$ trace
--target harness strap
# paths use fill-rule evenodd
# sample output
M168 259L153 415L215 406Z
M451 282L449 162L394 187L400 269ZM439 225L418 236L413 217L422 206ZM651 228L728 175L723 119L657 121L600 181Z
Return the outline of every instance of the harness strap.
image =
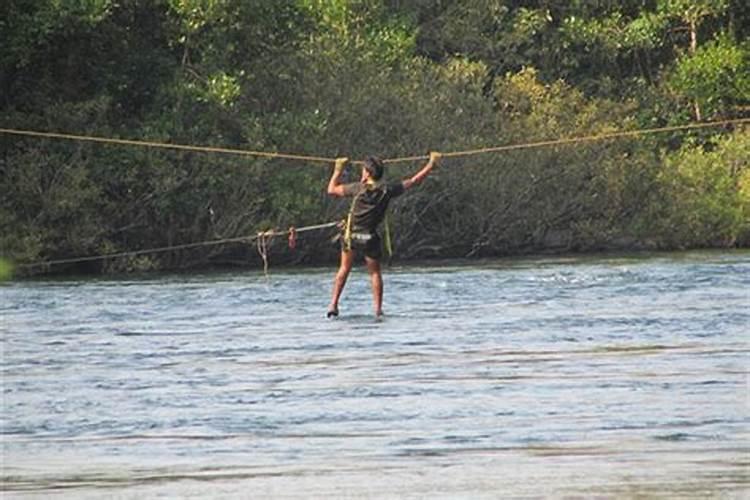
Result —
M353 198L352 203L347 216L345 220L344 231L344 248L346 252L351 250L352 237L353 215L356 202L361 193L359 193Z
M383 222L384 226L383 245L383 249L386 257L389 262L393 254L393 250L392 245L390 227L390 218L388 212L386 211Z
M364 193L366 189L370 189L370 185L367 185L365 189L362 190L353 197L347 217L345 222L344 237L344 248L347 252L351 250L352 237L352 233L353 219L356 203L360 196Z

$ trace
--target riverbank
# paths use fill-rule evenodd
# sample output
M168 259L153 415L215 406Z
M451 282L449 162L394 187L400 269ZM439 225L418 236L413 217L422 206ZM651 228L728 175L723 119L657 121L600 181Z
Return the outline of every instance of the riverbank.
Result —
M245 259L237 259L221 264L201 265L185 268L154 269L149 266L143 266L120 264L107 267L100 262L106 258L87 262L84 268L73 264L45 266L40 264L29 267L15 265L6 260L2 268L4 279L26 279L102 277L155 276L166 274L182 275L233 272L247 273L263 270L264 262L257 250L251 249ZM401 258L397 250L389 262L384 261L386 268L392 266L407 266L434 267L446 264L450 265L481 266L487 262L510 261L569 259L645 258L718 253L732 254L750 252L750 248L715 248L665 249L651 248L645 245L634 246L614 246L594 251L573 252L550 249L543 251L513 253L508 255L484 257L423 257ZM282 243L277 242L267 249L269 272L289 272L334 267L338 265L338 247L331 247L327 253L313 258L295 258L295 254Z

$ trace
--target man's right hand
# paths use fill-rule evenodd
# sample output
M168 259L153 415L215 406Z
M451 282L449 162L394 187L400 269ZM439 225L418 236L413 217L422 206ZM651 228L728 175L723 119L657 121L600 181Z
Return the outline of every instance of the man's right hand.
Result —
M349 159L345 157L340 157L335 160L334 169L327 188L327 194L340 197L345 195L343 186L340 181L341 173L347 165L349 161Z
M340 157L335 160L334 171L335 174L340 174L348 164L349 160L347 157Z
M436 166L438 165L441 160L443 155L441 153L437 152L431 152L430 155L429 162Z

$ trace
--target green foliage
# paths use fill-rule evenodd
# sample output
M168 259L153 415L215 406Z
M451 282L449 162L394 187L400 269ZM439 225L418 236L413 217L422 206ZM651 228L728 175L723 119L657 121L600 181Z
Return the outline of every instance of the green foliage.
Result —
M698 109L708 118L741 116L747 111L750 87L747 36L748 15L737 0L588 2L392 0L75 0L8 0L0 3L0 123L4 127L326 156L410 156L434 150L456 151L683 123ZM395 241L399 256L471 256L547 250L579 250L657 244L665 247L748 244L750 176L746 169L747 137L739 131L729 138L704 134L642 138L449 158L427 183L394 206ZM348 203L325 196L328 168L294 162L0 136L0 250L15 263L150 248L256 233L260 229L319 223L340 218ZM228 245L111 260L78 268L90 272L138 271L247 262L257 257L246 245ZM307 235L292 259L325 259L331 252L327 234ZM409 175L419 164L389 166L390 179Z
M365 0L301 0L301 4L309 16L314 19L317 27L310 40L307 50L324 52L329 58L345 54L375 63L392 65L409 57L414 48L416 38L412 27L408 21L398 16L389 14L381 2Z
M750 212L750 199L747 182L750 169L750 132L739 131L732 135L719 140L710 150L705 146L688 144L665 158L665 168L660 175L663 199L660 207L663 212L653 221L657 232L656 238L666 245L686 247L698 246L733 245L739 242L747 242L750 237L750 228L748 224Z
M729 6L729 0L659 0L657 9L661 14L672 17L676 17L688 23L698 23L706 17L717 16L723 14Z
M699 103L707 115L729 115L735 105L750 105L750 44L738 45L727 34L721 34L714 40L702 46L693 54L679 59L669 81L672 87L683 96Z
M628 23L624 29L622 41L623 46L635 49L641 48L652 50L658 47L661 39L661 34L665 27L665 17L646 11L639 16Z
M220 19L228 2L224 0L169 0L168 3L170 7L177 15L180 19L181 23L186 34L181 37L180 41L184 43L188 35L196 33L208 24L212 22Z
M11 262L6 259L0 258L0 282L6 281L10 280L13 276L14 268Z

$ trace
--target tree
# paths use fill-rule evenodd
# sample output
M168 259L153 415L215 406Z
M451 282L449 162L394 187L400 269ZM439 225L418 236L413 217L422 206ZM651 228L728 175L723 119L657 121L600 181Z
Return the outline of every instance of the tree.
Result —
M726 12L730 0L660 0L658 7L660 14L668 19L674 19L680 24L672 30L677 31L684 30L689 34L688 57L694 57L698 49L699 30L703 22L708 18L721 16ZM693 104L695 119L700 121L702 117L700 103L696 99Z
M657 210L650 224L654 234L666 247L729 246L748 241L750 237L750 227L747 222L750 214L750 201L748 183L750 168L750 132L740 129L728 136L717 138L713 147L687 144L674 153L668 153L665 158L665 167L660 177L661 198L652 208Z
M725 117L730 116L735 108L750 104L750 44L740 45L734 42L728 34L722 33L713 40L698 48L694 53L679 59L670 76L669 83L676 91L694 102L697 120L702 116L718 115Z

